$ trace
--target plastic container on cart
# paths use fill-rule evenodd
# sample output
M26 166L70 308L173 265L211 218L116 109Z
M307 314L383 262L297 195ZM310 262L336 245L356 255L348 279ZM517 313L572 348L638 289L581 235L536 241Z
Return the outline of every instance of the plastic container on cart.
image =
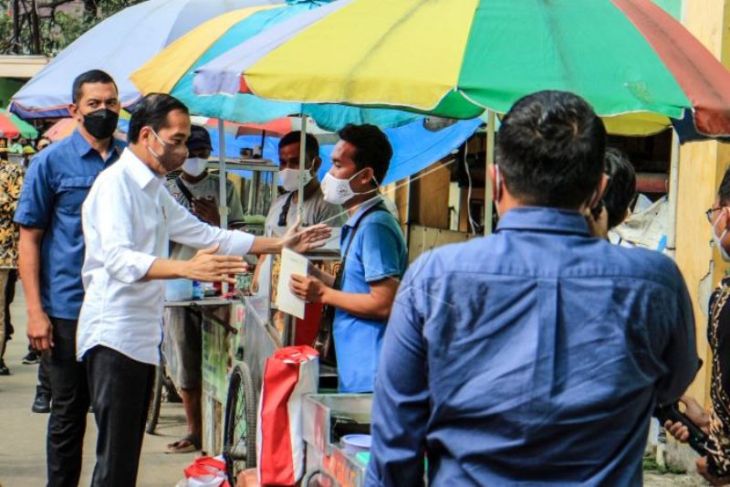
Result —
M174 279L166 282L165 285L165 299L168 301L184 301L192 299L193 295L193 281L186 279Z
M346 453L354 455L361 452L366 452L370 450L372 440L371 435L361 434L350 434L342 437L341 440Z

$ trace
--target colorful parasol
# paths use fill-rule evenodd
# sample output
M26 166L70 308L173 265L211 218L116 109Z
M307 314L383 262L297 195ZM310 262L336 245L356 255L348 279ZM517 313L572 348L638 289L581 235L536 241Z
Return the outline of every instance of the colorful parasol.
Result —
M29 139L36 139L38 136L38 132L33 126L6 110L0 110L0 137L11 139L21 137Z
M208 96L198 96L193 89L194 69L235 48L245 41L282 23L319 9L327 0L308 0L275 7L265 6L239 9L219 16L206 22L171 44L129 77L142 93L160 92L169 93L184 102L193 114L242 123L264 123L289 115L302 114L311 116L323 129L336 130L348 123L372 123L382 126L397 126L406 124L417 118L414 114L396 110L365 109L341 105L329 106L274 102L247 94Z
M141 96L128 78L131 73L166 46L207 20L236 9L259 5L281 4L284 0L149 0L129 7L106 19L85 33L57 55L50 63L27 83L12 97L11 110L25 118L55 118L68 116L67 106L71 101L71 86L76 76L90 69L101 69L109 73L115 79L123 106L130 106Z
M461 0L457 2L410 0L383 2L379 0L340 0L279 24L200 67L193 83L198 94L251 93L271 100L313 103L340 103L372 107L397 107L418 112L463 119L480 115L485 109L504 113L519 97L543 89L567 90L585 97L602 117L635 116L666 126L671 118L684 138L697 134L714 137L730 136L730 74L713 55L677 21L650 0L539 1L535 0Z

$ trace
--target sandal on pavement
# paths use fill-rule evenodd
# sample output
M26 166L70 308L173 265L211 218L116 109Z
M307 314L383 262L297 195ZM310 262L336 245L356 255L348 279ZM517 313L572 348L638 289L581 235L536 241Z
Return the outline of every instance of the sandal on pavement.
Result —
M167 453L189 453L197 451L201 449L201 443L199 438L193 435L188 435L183 438L173 443L167 445Z

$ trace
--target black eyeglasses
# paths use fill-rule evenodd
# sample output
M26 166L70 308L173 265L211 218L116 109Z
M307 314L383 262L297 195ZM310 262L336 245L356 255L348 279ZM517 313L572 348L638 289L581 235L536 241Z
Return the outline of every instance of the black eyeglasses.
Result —
M712 215L717 211L722 210L722 207L712 207L708 209L707 209L705 213L706 216L709 223L713 223L712 220Z

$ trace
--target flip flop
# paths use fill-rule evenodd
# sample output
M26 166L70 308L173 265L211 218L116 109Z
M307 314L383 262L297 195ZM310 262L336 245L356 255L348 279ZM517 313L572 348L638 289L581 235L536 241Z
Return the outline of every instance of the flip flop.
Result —
M201 444L200 439L193 435L188 435L183 438L173 443L167 445L167 449L166 453L176 454L181 453L189 453L197 451L201 449Z

